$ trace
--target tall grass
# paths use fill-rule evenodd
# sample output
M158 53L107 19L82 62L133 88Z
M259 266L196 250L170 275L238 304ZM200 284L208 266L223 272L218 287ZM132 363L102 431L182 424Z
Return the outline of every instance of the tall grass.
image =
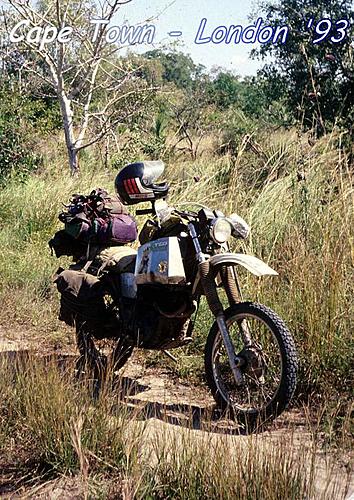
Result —
M100 465L101 469L119 467L123 470L125 461L139 451L133 447L137 437L142 430L132 432L132 425L129 430L123 423L128 420L123 408L118 407L116 398L106 394L93 404L91 387L72 380L74 366L72 362L66 367L62 364L58 366L58 360L53 357L40 360L34 356L20 354L13 364L13 359L6 359L6 355L0 360L1 386L0 446L5 453L10 439L20 448L30 451L30 458L33 466L49 468L53 472L73 472L88 468L90 460Z
M241 273L245 298L264 302L272 307L285 319L293 333L301 356L303 391L328 389L335 396L341 391L348 389L353 377L351 362L354 352L352 337L353 325L353 311L352 298L354 290L353 271L354 252L353 199L353 180L346 156L337 148L338 138L333 134L310 146L295 134L281 132L272 137L264 136L254 151L245 139L242 143L237 157L216 157L202 158L195 162L170 163L165 176L171 183L171 201L175 203L190 201L201 203L230 212L236 211L249 222L252 228L250 240L242 249L258 255L279 271L280 277L261 280ZM113 191L114 171L98 172L88 163L77 180L57 171L52 166L39 175L30 177L26 182L10 181L0 193L0 295L3 303L2 312L4 319L24 323L33 322L39 330L44 323L46 331L57 327L55 316L57 299L51 283L51 276L59 262L51 256L46 242L60 225L56 217L63 204L75 191L86 192L98 185ZM202 313L197 326L197 348L202 347L212 318ZM239 243L233 243L233 249L240 251ZM194 182L193 177L200 177L199 182Z
M240 148L239 156L231 162L227 157L217 163L203 163L204 173L201 179L208 180L207 188L203 185L198 191L198 184L190 184L177 196L198 201L208 196L215 205L228 213L237 212L249 222L252 229L250 238L246 246L234 244L233 248L239 252L241 248L265 260L279 272L278 278L259 279L240 271L245 299L262 301L276 310L286 321L294 336L301 357L301 389L306 393L326 390L326 396L338 397L342 391L348 393L353 383L353 369L354 343L352 337L354 322L353 294L354 290L354 196L353 177L346 158L338 148L334 136L327 137L312 147L282 133L264 143L260 158ZM202 343L212 319L203 308L197 326L199 347ZM199 167L194 165L190 167L189 179Z
M52 302L53 290L51 277L60 264L50 253L48 242L57 229L61 229L58 214L74 192L87 192L94 187L107 185L113 181L104 173L96 173L90 169L83 169L80 179L76 179L58 172L45 172L40 175L29 177L25 182L19 182L17 178L9 179L5 188L0 190L0 294L3 306L1 313L3 323L34 324L38 329L47 330L57 327L53 321L56 311L56 303Z
M280 437L275 444L253 436L226 438L216 434L202 433L187 429L175 433L162 422L143 423L138 412L133 420L122 402L118 400L116 392L105 391L97 401L92 400L86 386L74 382L64 368L59 369L55 358L44 361L33 356L9 360L3 357L0 361L0 451L3 463L12 462L14 453L23 460L17 463L19 477L26 472L37 476L54 477L59 474L79 474L86 493L98 477L105 478L108 484L114 481L115 497L146 499L225 499L229 498L256 499L315 498L315 467L322 461L317 454L315 441L307 442L307 446L299 448L290 434ZM336 490L335 471L328 468L323 498L332 498ZM101 498L113 498L108 493Z

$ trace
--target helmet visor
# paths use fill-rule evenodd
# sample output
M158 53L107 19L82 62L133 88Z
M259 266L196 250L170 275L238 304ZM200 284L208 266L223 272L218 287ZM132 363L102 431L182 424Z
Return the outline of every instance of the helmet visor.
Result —
M144 164L144 172L142 178L142 180L145 186L149 186L155 184L156 180L162 175L165 169L165 166L163 162L159 160L160 161L145 161Z

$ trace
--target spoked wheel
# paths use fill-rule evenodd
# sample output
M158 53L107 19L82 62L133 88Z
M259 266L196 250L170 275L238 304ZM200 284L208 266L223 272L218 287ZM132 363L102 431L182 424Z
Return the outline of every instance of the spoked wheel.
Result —
M80 356L77 362L77 373L79 378L84 377L94 381L95 391L99 390L104 382L109 379L114 383L118 375L118 372L127 362L133 351L133 346L126 340L122 338L110 338L96 339L93 335L85 326L85 324L78 324L76 328L77 345L79 350Z
M242 361L241 369L244 380L242 385L237 385L230 367L228 357L216 322L212 325L205 348L205 365L207 381L216 402L221 409L227 410L245 426L247 431L252 431L257 427L276 418L288 405L295 391L297 368L297 358L294 342L289 331L282 320L270 309L260 304L247 302L234 305L224 312L236 355L240 357Z

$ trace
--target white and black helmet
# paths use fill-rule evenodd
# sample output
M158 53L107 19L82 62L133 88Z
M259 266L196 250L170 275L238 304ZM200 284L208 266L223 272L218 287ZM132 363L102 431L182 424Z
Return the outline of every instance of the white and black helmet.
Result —
M115 181L115 188L117 193L124 204L129 205L137 204L141 202L152 201L162 198L166 198L169 190L169 185L165 182L157 184L155 182L164 172L165 166L162 161L145 161L130 164L124 167L117 175Z

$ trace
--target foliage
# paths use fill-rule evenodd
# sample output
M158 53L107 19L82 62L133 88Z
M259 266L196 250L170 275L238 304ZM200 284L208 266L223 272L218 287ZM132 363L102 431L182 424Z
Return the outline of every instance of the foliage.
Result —
M217 152L221 155L228 153L233 157L236 157L239 152L241 147L245 140L247 141L257 129L259 124L240 110L231 109L226 112L223 117L223 122L221 125L221 143Z
M14 174L23 178L38 168L42 163L41 156L33 152L33 139L31 133L36 124L43 123L42 120L47 121L46 113L43 112L43 107L41 103L37 103L28 98L10 90L7 86L3 85L0 92L0 182L4 182L9 175ZM19 110L15 116L14 109ZM27 125L32 122L31 127Z
M213 81L211 87L211 97L217 106L223 109L227 108L232 105L238 103L240 100L240 93L242 85L237 77L234 76L231 72L227 72L221 71L216 77Z
M143 57L150 61L154 61L153 65L148 66L148 68L156 68L156 66L162 70L160 74L163 82L175 84L177 88L184 89L189 89L193 86L193 82L204 72L204 66L195 64L190 56L180 52L175 51L167 52L157 49L155 50L146 52ZM151 77L151 69L150 71L150 79Z
M268 1L262 3L262 11L269 25L274 26L281 24L285 18L291 34L285 44L264 44L255 54L261 57L270 55L276 63L268 64L261 70L260 75L272 86L278 82L282 82L282 93L286 99L289 108L296 118L301 121L306 129L314 128L318 134L322 134L329 130L333 124L341 124L353 133L354 94L353 49L351 42L354 28L354 12L352 0L337 0L329 2L325 0L318 0L314 2L310 0L282 0L278 2ZM313 17L314 25L323 18L330 18L335 22L346 18L350 24L346 39L338 44L330 40L331 36L339 37L334 23L328 39L317 44L313 43L314 33L306 28L308 22Z

